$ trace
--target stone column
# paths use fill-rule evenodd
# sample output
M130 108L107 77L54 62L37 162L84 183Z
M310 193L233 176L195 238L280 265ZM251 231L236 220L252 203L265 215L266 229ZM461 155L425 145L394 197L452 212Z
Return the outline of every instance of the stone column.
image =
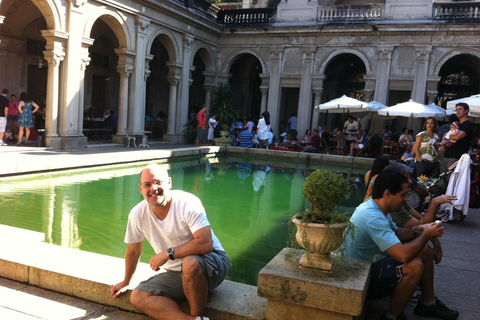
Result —
M48 63L48 71L47 84L46 101L45 130L46 146L61 149L61 144L59 139L56 139L58 136L58 123L59 101L59 68L60 62L64 60L65 55L64 46L67 38L67 34L52 30L42 30L42 36L47 40L46 51L43 52L44 56ZM55 140L52 147L52 138Z
M172 75L169 74L168 78L169 84L170 82L169 102L168 123L166 136L170 136L170 139L174 136L176 131L175 128L176 121L177 99L177 86L180 81L181 77L174 74ZM166 141L172 141L168 140Z
M435 103L436 97L437 99L438 91L434 90L428 90L427 93L427 104L430 104Z
M211 93L213 88L213 84L209 83L205 84L204 83L205 95L205 101L204 105L207 107L207 111L206 113L208 116L211 115Z
M372 101L373 91L375 90L371 89L364 89L364 96L365 102L370 102Z
M261 96L261 102L260 115L264 112L266 111L267 107L267 97L269 89L269 87L267 86L260 86Z
M271 127L276 137L278 134L279 128L278 126L280 97L281 89L281 64L283 49L283 47L272 47L270 56L271 66L269 88L267 109L270 114Z
M129 79L128 116L128 129L134 134L140 135L143 130L144 132L145 118L145 92L146 88L145 83L145 69L146 41L147 28L149 27L151 20L143 17L136 16L135 20L136 30L136 52L123 51L127 54L128 63L132 63L134 67L130 81Z
M374 99L379 102L385 104L387 103L388 91L388 84L390 68L391 61L391 57L394 47L392 46L382 46L377 48L378 58L378 64L377 79L375 89L375 94Z
M314 97L314 108L317 106L321 103L321 96L323 92L323 89L321 88L315 88L313 89ZM318 129L320 117L320 112L314 110L313 109L313 113L311 125L311 129Z
M127 128L129 134L134 135L134 130L133 125L127 124L128 114L128 97L129 77L133 70L133 65L125 63L120 63L117 67L117 71L120 76L119 101L118 119L117 130L117 134L113 138L113 143L123 143L123 139L126 133L124 129Z
M299 100L298 104L297 121L297 132L301 133L305 131L309 126L311 122L312 102L312 70L313 66L314 56L316 49L315 47L308 47L303 50L303 55L302 74L300 86Z
M430 55L432 48L431 46L416 46L415 49L414 79L412 96L412 100L413 100L419 103L425 103L426 90L427 80L428 67Z
M85 105L84 101L85 93L84 81L86 68L89 64L90 60L88 48L94 43L94 39L88 38L83 38L82 43L82 56L80 62L80 68L79 91L79 103L78 114L79 122L78 120L79 126L79 130L78 134L83 136L83 127L84 111Z
M189 34L183 34L183 61L176 61L177 65L181 67L181 69L179 73L174 76L180 76L179 93L179 99L178 103L179 109L176 115L176 129L175 134L179 137L175 138L175 143L179 140L186 141L183 130L184 125L188 122L189 93L192 68L191 64L193 60L191 57L191 47L194 40L194 36ZM169 71L169 76L173 73Z

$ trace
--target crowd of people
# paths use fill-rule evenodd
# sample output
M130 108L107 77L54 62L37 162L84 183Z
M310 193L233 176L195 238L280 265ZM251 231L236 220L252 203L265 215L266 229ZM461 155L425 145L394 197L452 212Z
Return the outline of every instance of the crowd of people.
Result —
M0 146L6 146L8 141L16 142L16 145L26 144L30 137L32 128L41 126L42 125L35 125L34 116L35 114L41 121L45 114L45 108L41 109L38 104L33 101L27 93L21 92L19 102L15 94L10 94L10 100L8 99L9 91L8 89L3 89L0 98L0 110L5 111L0 118Z

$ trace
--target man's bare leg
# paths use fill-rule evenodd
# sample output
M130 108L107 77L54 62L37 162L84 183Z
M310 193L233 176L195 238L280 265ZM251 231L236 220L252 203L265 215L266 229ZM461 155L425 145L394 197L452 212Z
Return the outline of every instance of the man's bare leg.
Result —
M207 301L208 293L208 284L207 279L204 274L199 261L192 257L185 257L182 262L182 280L184 292L186 296L190 306L190 314L194 316L202 315Z
M428 302L432 302L435 300L434 287L434 270L433 251L426 245L425 247L419 255L419 258L422 260L424 268L423 274L420 280L419 286L422 293L422 300Z
M150 317L157 320L169 320L173 319L184 320L192 320L196 318L187 314L182 311L177 303L173 300L167 297L163 296L157 296L152 294L148 292L135 289L132 293L130 298L132 303L136 308L144 313Z
M417 288L419 284L423 271L423 267L422 260L418 257L411 260L404 265L402 269L403 271L403 277L401 281L396 284L392 298L390 307L389 312L392 315L396 316L400 314L404 311L406 305L410 299Z

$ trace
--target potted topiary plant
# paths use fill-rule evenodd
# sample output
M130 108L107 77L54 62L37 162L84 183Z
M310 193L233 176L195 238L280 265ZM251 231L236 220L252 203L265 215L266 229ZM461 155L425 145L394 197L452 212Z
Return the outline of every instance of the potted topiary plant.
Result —
M225 124L229 126L233 122L237 120L240 116L239 111L235 110L233 106L234 96L234 91L232 87L227 83L220 83L212 89L212 100L213 112L215 113L216 117L221 124Z
M329 254L341 246L345 238L345 230L351 226L348 217L335 212L335 206L339 201L343 200L348 191L348 181L340 174L336 174L327 170L316 170L307 177L304 184L302 193L311 206L306 211L298 213L292 218L292 222L296 225L297 229L295 237L298 244L306 250L300 260L300 266L326 270L331 270L334 258Z

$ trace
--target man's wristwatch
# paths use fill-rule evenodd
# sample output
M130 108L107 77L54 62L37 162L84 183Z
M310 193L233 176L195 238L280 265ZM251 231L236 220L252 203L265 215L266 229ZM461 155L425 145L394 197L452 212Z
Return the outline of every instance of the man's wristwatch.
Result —
M168 248L166 252L169 257L171 260L175 260L174 255L175 250L172 246L171 248Z

